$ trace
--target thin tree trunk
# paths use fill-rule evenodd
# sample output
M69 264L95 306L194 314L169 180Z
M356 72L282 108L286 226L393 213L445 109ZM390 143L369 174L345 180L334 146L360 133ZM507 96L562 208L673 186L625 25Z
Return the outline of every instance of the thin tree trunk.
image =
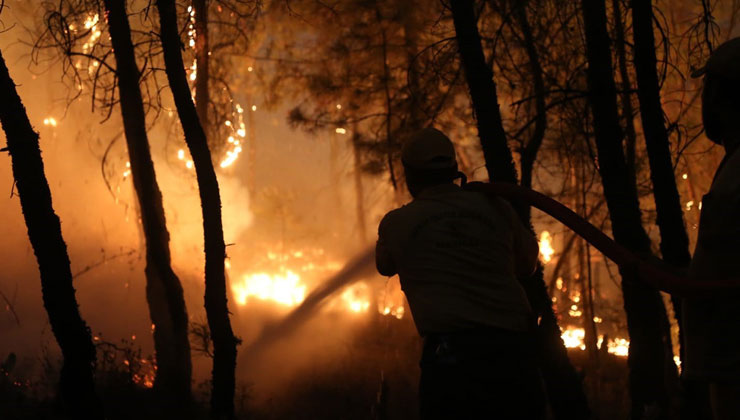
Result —
M386 120L385 124L387 155L387 163L390 176L390 180L397 198L398 199L399 186L395 172L394 157L394 149L395 147L393 139L392 120L392 100L390 90L390 69L388 63L387 40L385 31L383 29L382 36L382 48L384 76L383 78L386 103ZM378 11L378 21L381 21L380 13Z
M544 139L547 126L546 103L546 96L543 73L531 28L528 20L526 8L528 1L518 0L513 2L514 12L522 32L526 52L528 57L535 97L535 109L536 115L534 128L531 136L521 154L521 170L522 174L521 185L528 188L532 188L532 181L533 169L536 157ZM530 218L530 207L526 207L526 219Z
M119 0L104 0L111 39L117 66L118 89L120 97L120 104L134 187L139 203L146 246L146 291L153 328L157 370L154 387L171 407L185 412L191 399L191 371L190 346L188 338L188 318L181 284L171 267L169 240L162 200L153 165L146 129L146 120L139 83L140 71L137 67L126 10L126 2Z
M620 0L612 0L612 5L614 18L615 36L615 46L621 83L621 94L622 114L625 121L625 136L626 143L625 147L626 163L632 182L636 182L636 132L634 124L634 115L631 92L632 88L627 67L624 27L624 23L622 17Z
M622 135L616 103L616 90L613 74L604 0L582 0L583 19L585 28L588 68L587 77L598 157L598 166L610 215L615 240L640 255L650 254L650 241L642 225L636 186L630 179L622 147ZM631 419L641 419L646 411L660 408L664 416L667 409L667 394L664 378L666 363L665 341L671 339L665 324L667 317L661 296L657 290L626 276L631 273L622 272L622 288L630 341L630 351L628 361L632 402Z
M354 166L355 191L356 195L356 210L358 230L361 243L364 244L367 242L367 227L365 215L364 192L362 178L362 173L361 156L359 148L359 142L360 138L357 129L357 125L353 128L352 143Z
M254 111L252 109L253 104L251 95L247 95L247 101L248 109L247 113L248 135L248 153L247 157L248 161L248 176L247 185L251 205L253 199L256 195L256 159L257 155L256 132L256 128L254 118Z
M167 76L188 146L194 163L201 201L205 246L205 308L214 348L211 401L211 417L215 419L234 419L234 398L237 343L230 324L225 281L225 245L223 235L219 187L205 133L200 123L195 105L192 100L184 68L174 0L158 0L156 4L159 12L162 43Z
M511 152L508 146L501 119L492 72L486 64L476 20L473 0L457 0L450 3L452 12L460 54L468 85L477 122L478 131L490 180L517 184L517 175ZM589 411L581 381L570 362L544 281L542 265L534 275L522 282L535 315L540 321L536 331L536 335L541 362L541 367L553 413L557 419L588 419ZM525 223L531 225L524 212L519 209Z
M689 241L683 217L683 211L675 178L668 135L664 122L664 117L660 95L660 87L658 79L653 28L653 13L651 0L632 0L634 44L634 63L636 71L642 123L648 155L657 213L657 224L659 228L661 239L660 247L662 255L666 262L678 268L684 268L689 265L691 258L689 247ZM681 299L672 297L676 320L681 328Z
M403 36L407 62L408 98L407 113L405 125L405 133L412 133L423 128L425 122L428 118L423 111L421 103L423 95L420 80L419 70L415 62L418 53L419 35L418 3L414 1L408 1L403 2L399 2L399 12L404 16L403 20L404 36Z
M46 178L37 134L32 127L4 60L0 52L0 122L6 134L7 150L11 156L13 173L29 238L38 262L42 289L42 296L54 336L63 353L63 363L60 376L59 391L69 417L84 419L104 419L103 410L94 388L94 373L96 361L96 350L93 344L89 328L81 316L78 308L67 249L62 234L60 221L53 208L50 189Z
M202 127L207 137L210 137L210 123L208 112L210 102L209 79L209 43L208 20L208 0L193 0L195 39L195 48L196 70L195 90L196 110Z

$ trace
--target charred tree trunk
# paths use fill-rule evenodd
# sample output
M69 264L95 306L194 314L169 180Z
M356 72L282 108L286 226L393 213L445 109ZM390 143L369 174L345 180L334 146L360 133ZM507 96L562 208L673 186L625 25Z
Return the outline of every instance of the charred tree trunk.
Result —
M199 121L197 110L191 98L181 52L181 41L178 31L177 20L174 0L157 0L160 21L162 45L167 76L185 136L186 143L192 156L199 188L201 202L205 243L205 307L209 326L214 345L212 392L211 393L211 417L215 419L232 419L234 415L234 397L237 342L230 323L226 291L225 272L225 246L222 227L221 202L218 183L203 127Z
M508 146L501 119L492 72L486 63L477 26L473 0L457 0L450 3L452 12L460 54L468 85L477 122L479 135L490 180L517 184L517 175L511 152ZM581 381L567 356L567 352L561 337L561 331L551 305L551 301L544 283L543 272L541 264L535 274L522 282L535 315L540 320L536 333L541 363L541 367L553 413L557 419L588 419L589 411ZM531 223L519 209L525 223Z
M582 0L583 19L585 28L588 68L587 77L598 157L598 166L609 211L615 240L640 255L648 255L650 251L650 240L643 228L636 187L629 177L622 147L622 134L616 104L616 90L612 68L610 42L607 30L604 0ZM630 390L632 399L631 418L640 419L649 410L661 409L663 417L667 412L667 392L664 380L667 355L663 344L671 339L665 323L666 314L662 299L657 290L638 281L622 271L622 288L630 340L630 349L628 361L630 372Z
M136 64L135 53L126 11L126 2L119 0L104 0L111 39L116 61L120 104L134 187L138 200L146 245L146 290L152 324L157 365L157 372L154 387L171 407L185 412L191 398L191 371L190 346L188 338L188 318L181 284L171 267L169 240L162 200L153 165L146 129L146 120L139 83L140 71Z
M661 102L653 26L653 13L651 0L632 0L633 29L634 37L634 63L636 71L642 123L648 155L657 213L657 223L661 237L660 250L665 261L678 268L684 268L689 265L691 258L681 202L675 179L668 135L664 122L664 116ZM676 320L681 327L681 302L679 298L672 298Z
M195 103L197 114L204 132L209 137L211 126L210 128L208 112L210 102L209 79L209 54L208 11L208 0L193 0L195 39L196 79L195 82Z
M65 405L65 409L70 417L82 419L104 419L103 410L94 388L94 375L96 360L96 350L93 344L89 328L81 316L78 308L67 249L62 234L60 221L53 208L50 189L46 178L37 134L32 127L4 60L0 52L0 122L6 134L7 150L11 157L13 174L29 236L39 267L43 301L53 333L63 355L63 364L60 376L59 392Z

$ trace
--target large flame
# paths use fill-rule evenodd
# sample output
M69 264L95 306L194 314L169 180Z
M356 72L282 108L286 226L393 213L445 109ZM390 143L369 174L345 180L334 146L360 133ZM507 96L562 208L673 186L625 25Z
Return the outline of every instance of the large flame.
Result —
M240 306L248 306L251 301L256 300L273 303L280 307L291 308L298 306L303 302L313 282L308 280L319 280L340 270L343 263L318 261L312 256L323 256L325 251L319 249L315 250L296 250L284 253L267 251L264 259L277 267L273 270L262 270L232 277L240 280L232 281L231 287L236 303ZM370 284L364 280L347 287L328 304L328 310L336 310L358 314L368 313L375 306L380 314L402 319L405 313L403 297L398 285L394 288L387 287L383 299L375 305ZM225 266L230 272L232 267L230 262L226 259Z
M552 238L549 232L545 230L541 232L539 242L539 246L540 254L544 263L550 262L555 251L552 245Z
M306 286L302 284L299 276L291 270L285 270L284 272L276 273L264 273L264 272L248 274L243 276L243 281L232 286L236 301L241 305L246 305L248 301L252 297L261 300L268 300L282 305L291 306L295 306L301 303L305 299Z

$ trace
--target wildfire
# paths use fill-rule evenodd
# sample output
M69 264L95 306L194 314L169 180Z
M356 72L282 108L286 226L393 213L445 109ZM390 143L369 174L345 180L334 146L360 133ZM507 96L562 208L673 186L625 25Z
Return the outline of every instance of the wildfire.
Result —
M295 306L301 303L305 299L306 286L302 284L299 276L291 270L285 270L284 272L275 274L263 273L265 272L245 275L242 282L232 286L236 301L241 305L246 305L250 296L261 300L268 300L286 306Z
M231 129L232 133L227 138L229 148L226 152L219 165L222 168L226 168L232 165L237 159L242 150L242 142L246 135L246 128L243 119L243 114L244 110L240 104L234 102L234 108L232 112L231 120L225 121L225 126ZM188 45L191 49L195 49L197 34L195 27L195 9L189 5L187 9L189 17L188 29L187 33L188 39ZM195 58L188 69L188 80L193 84L197 79L197 60ZM187 169L193 169L193 162L189 160L185 162ZM184 160L184 154L178 151L178 160ZM251 110L256 111L256 106L253 105ZM193 96L193 102L197 99Z
M625 357L629 355L629 344L630 344L629 340L622 338L615 338L614 340L610 340L607 344L607 348L609 353L619 356Z
M247 306L253 299L274 303L282 307L290 308L300 305L306 297L311 282L306 280L305 276L310 280L317 279L339 271L344 265L333 261L320 261L315 258L325 255L322 249L282 252L266 251L265 258L269 265L278 266L273 270L265 270L242 275L239 281L232 283L231 287L236 303L241 306ZM374 306L371 287L366 281L359 281L345 289L329 303L328 311L343 311L356 314L370 313L370 308ZM402 319L405 313L403 298L396 295L401 293L399 288L398 293L386 291L385 302L378 302L377 309L380 314ZM228 270L232 270L232 263L227 259L224 266Z
M367 312L370 306L370 302L368 298L369 292L369 288L367 284L363 283L357 283L347 288L340 297L340 299L344 306L350 311L356 313L362 313Z
M586 350L585 337L585 329L569 326L562 332L561 337L566 348L578 348L582 350ZM607 352L619 357L627 357L629 354L629 340L623 338L607 339ZM597 341L597 348L601 349L604 342L604 336L599 334Z
M552 237L548 231L542 231L540 237L539 244L540 254L545 264L546 263L550 262L555 251L552 246Z
M562 338L566 348L580 348L581 350L585 350L585 330L582 328L569 328L562 332L561 338Z

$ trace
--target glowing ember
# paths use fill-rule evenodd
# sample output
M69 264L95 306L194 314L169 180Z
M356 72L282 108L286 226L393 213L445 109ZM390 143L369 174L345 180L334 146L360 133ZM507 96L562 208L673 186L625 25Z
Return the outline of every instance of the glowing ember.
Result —
M542 231L539 242L540 256L541 254L544 264L550 262L555 251L554 250L551 243L552 239L551 234L547 231Z

